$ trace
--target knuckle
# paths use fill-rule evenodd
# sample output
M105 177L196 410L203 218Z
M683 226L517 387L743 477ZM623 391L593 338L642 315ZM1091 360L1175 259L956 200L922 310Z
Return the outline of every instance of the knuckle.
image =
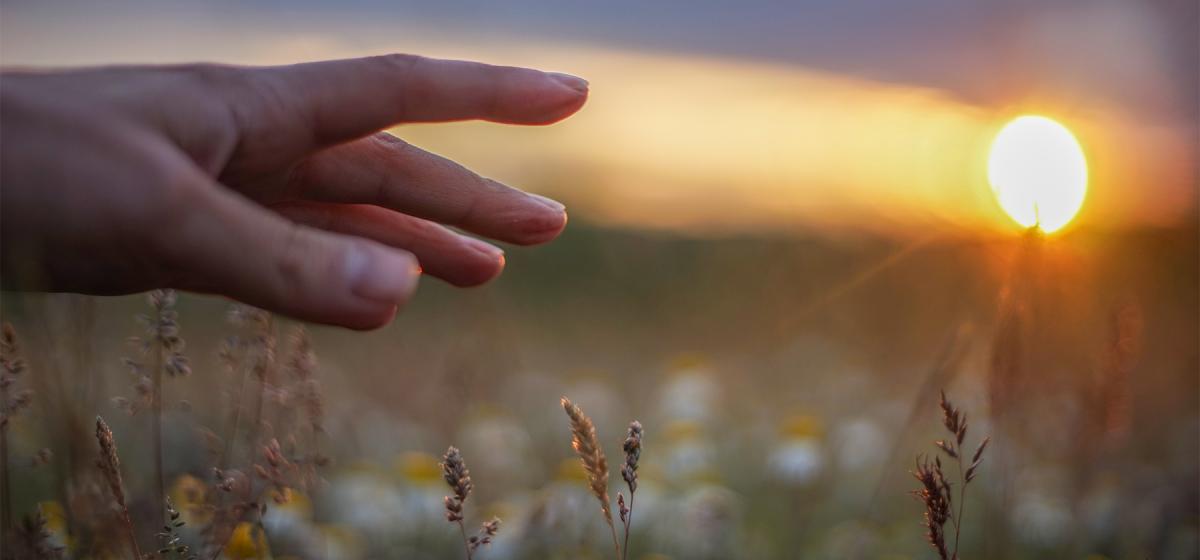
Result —
M221 92L245 87L248 83L249 73L242 67L210 63L194 63L182 66L182 71L190 80L192 84L202 90Z
M350 227L345 216L347 213L345 208L341 207L295 200L282 203L272 207L276 212L297 224L318 230L335 231Z
M282 296L288 298L295 296L302 292L306 283L305 274L308 262L313 256L313 236L305 227L295 223L290 223L280 243L279 249L275 252L272 264L272 272L277 280L276 285L280 286L283 291Z
M387 70L396 71L394 70L409 71L419 65L424 63L428 58L418 55L403 53L390 53L369 58L369 59L387 67Z
M420 67L428 63L430 59L417 55L398 53L376 56L370 61L380 65L379 70L384 73L396 77L399 82L404 84L404 88L394 88L393 95L393 101L399 109L401 115L408 115L412 113L415 106L420 103L420 92L423 87L420 83Z
M130 206L124 219L133 231L138 232L145 237L151 247L168 256L173 254L179 238L186 235L190 226L199 214L203 214L204 194L188 174L169 165L147 165L143 171L150 188L145 189L140 204Z
M172 103L161 104L166 133L206 171L215 175L224 167L237 143L237 124L230 100L234 98L236 90L241 87L244 70L238 67L204 63L195 63L173 67L173 77L170 94Z
M399 207L403 205L403 201L397 192L397 186L406 183L412 183L414 178L413 171L402 165L399 169L389 169L377 168L371 174L366 200L385 206L394 207ZM409 161L420 149L393 135L385 133L381 133L372 137L371 141L384 157L399 161Z
M244 100L254 87L252 73L245 68L236 66L207 63L193 63L178 67L186 86L181 94L191 101L192 107L205 107L213 110L205 114L209 121L203 124L211 125L217 122L223 129L236 130L239 121L237 111L240 100Z
M502 188L498 183L485 178L466 169L463 175L465 182L472 186L467 191L452 220L452 225L461 226L471 226L480 220L481 208L486 200L499 194Z
M371 149L381 156L401 162L409 162L420 159L425 152L419 148L392 134L385 132L371 136L369 141Z
M254 121L253 114L271 110L270 103L276 101L277 89L264 71L246 67L208 63L185 64L183 71L191 85L190 90L215 98L226 107L226 117L235 130L244 130Z
M322 181L325 163L322 157L317 156L302 159L288 169L279 196L285 200L290 197L319 197L323 186Z
M185 173L168 165L149 165L144 171L146 178L154 185L146 199L149 204L152 216L159 218L178 218L191 206L195 198L195 187L190 178L185 178Z
M372 140L377 143L382 147L389 150L394 150L401 155L408 154L413 147L411 144L396 136L387 132L383 132L371 136Z

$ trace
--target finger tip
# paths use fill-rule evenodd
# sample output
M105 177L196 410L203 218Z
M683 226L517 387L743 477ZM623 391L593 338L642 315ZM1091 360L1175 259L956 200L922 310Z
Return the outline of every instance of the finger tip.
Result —
M455 287L468 288L483 285L493 280L503 272L506 262L505 255L501 252L496 255L486 259L477 261L461 267L452 274L444 274L442 278Z
M476 281L471 285L476 286L484 284L498 277L503 271L506 265L506 258L502 251L496 258L485 267L481 267L480 273L477 277Z
M543 114L543 119L535 124L546 125L557 123L568 118L580 111L586 103L588 99L588 91L581 92L583 93L576 92L560 100Z
M565 229L569 221L569 216L565 208L565 206L556 211L553 216L546 218L545 227L541 233L543 240L542 242L549 241L559 236Z
M346 255L344 265L344 273L355 296L361 299L389 305L401 304L409 299L416 290L423 270L414 255L406 251L397 250L374 243L355 246Z
M352 330L359 331L370 331L382 328L390 324L395 318L398 312L400 306L397 304L383 304L373 311L360 313L341 321L341 325Z
M547 72L546 75L560 85L578 94L586 95L589 90L590 85L587 80L577 76L560 72Z
M564 210L552 210L541 212L536 216L526 219L508 240L513 243L525 246L544 244L558 237L565 228L568 220L568 213Z
M575 86L567 85L552 78L542 82L532 89L518 96L520 103L515 105L519 110L499 120L513 124L531 125L538 126L553 124L563 120L578 112L586 104L590 91L586 82L578 78L584 85Z

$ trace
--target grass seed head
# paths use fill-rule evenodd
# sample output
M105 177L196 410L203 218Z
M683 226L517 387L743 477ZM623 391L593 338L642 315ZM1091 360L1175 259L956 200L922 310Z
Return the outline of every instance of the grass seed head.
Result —
M471 536L468 540L468 546L472 551L477 549L482 546L490 544L498 533L498 531L501 521L497 516L481 524L478 534Z
M627 484L631 493L637 490L637 477L638 463L640 459L643 434L643 428L640 422L635 420L631 422L628 428L627 436L623 443L623 449L625 456L625 461L621 469L622 478Z
M126 500L120 468L120 461L116 444L112 431L101 417L97 415L96 422L96 437L101 450L100 457L97 464L116 501L122 508L126 508Z
M453 491L453 496L445 496L444 501L447 520L451 522L461 522L463 518L463 505L473 489L470 473L460 452L456 447L450 446L443 456L441 464L444 479Z
M606 458L603 452L592 420L576 405L564 396L560 402L569 419L572 436L572 446L579 457L586 473L590 491L601 503L602 512L607 523L612 526L612 515L608 492L608 480L609 472Z

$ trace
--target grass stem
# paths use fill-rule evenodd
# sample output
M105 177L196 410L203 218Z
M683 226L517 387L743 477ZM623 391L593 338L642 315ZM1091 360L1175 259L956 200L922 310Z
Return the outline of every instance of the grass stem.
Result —
M154 488L156 505L165 503L165 483L163 447L163 387L164 349L160 341L154 340L154 347L152 413L152 437L155 484Z

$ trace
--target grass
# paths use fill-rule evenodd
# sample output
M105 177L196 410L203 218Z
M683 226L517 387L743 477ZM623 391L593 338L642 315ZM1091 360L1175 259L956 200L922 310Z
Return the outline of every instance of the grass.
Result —
M1188 305L1185 287L1150 262L1183 266L1164 248L1122 252L1123 266L1095 265L1110 288L1091 287L1079 300L1059 299L1031 275L1027 287L1007 292L1027 309L1010 323L995 320L997 290L963 280L969 265L898 264L884 272L878 292L868 283L800 319L780 318L794 310L780 290L813 291L819 278L854 268L836 261L811 263L811 272L775 270L759 276L761 291L743 277L747 250L758 257L791 255L783 245L725 248L679 242L680 253L619 244L582 249L588 258L611 259L631 250L630 268L645 267L664 284L679 285L674 268L695 275L713 306L688 293L622 306L619 293L660 294L650 281L616 267L591 271L590 287L616 286L589 299L505 279L490 292L451 293L435 286L391 330L364 335L306 328L242 307L223 325L216 303L186 296L173 301L176 325L186 326L190 378L169 374L170 351L131 354L143 367L150 397L121 390L146 413L129 419L98 400L58 401L57 392L110 394L120 337L144 302L99 300L96 329L82 336L97 349L81 367L45 367L73 348L71 332L36 313L6 313L27 337L5 328L3 400L14 410L2 429L7 541L59 547L72 557L95 557L140 547L205 558L244 557L269 549L273 556L410 557L421 551L436 557L529 558L594 556L700 558L846 557L844 542L861 542L859 558L894 552L919 558L943 555L917 532L899 480L906 460L885 453L894 444L906 456L926 422L905 422L907 405L942 413L939 442L916 469L921 488L946 504L921 502L936 526L946 557L1185 557L1189 510L1160 493L1138 494L1161 481L1187 496L1191 417ZM436 441L454 441L468 457L479 488L472 489L460 528L441 521L444 489L429 487L420 468L398 472L391 462L399 452L431 452ZM1091 534L1078 523L1032 541L1029 525L1059 503L1103 521L1105 499L1117 504L1151 503L1156 516ZM762 458L792 444L777 425L792 415L813 418L805 432L822 470L809 484L773 479ZM95 460L99 441L77 428L90 444L82 455L55 429L66 417L98 413L108 421L114 452L119 439L122 506ZM974 325L931 377L928 392L920 381L941 332L962 315ZM1008 416L996 419L990 385L1005 383L1005 371L1034 391L998 394ZM171 490L184 475L203 481L198 504L178 500ZM705 348L703 366L663 366L677 348ZM170 534L158 519L173 519L154 486L164 489L187 524ZM642 457L643 427L620 422L636 413L653 430L652 453ZM871 445L886 450L856 467L845 458ZM1028 480L1047 469L1067 479L1062 487ZM844 429L865 423L881 436L861 440ZM1012 369L990 373L989 355L1011 359ZM542 270L556 282L571 283L573 272ZM938 386L952 389L956 401L938 404ZM386 532L363 521L389 515ZM912 302L895 294L918 281ZM161 403L161 421L150 421L154 401ZM554 407L560 394L571 395L570 407ZM148 326L162 323L152 302ZM69 461L83 461L90 472L70 469ZM562 413L574 447L565 446ZM155 442L175 455L164 462ZM559 465L571 453L577 469ZM1161 538L1141 528L1163 526ZM145 341L169 334L146 331ZM556 314L573 320L547 323Z
M143 558L138 541L137 533L130 515L121 468L121 463L114 434L102 417L96 416L96 437L100 450L97 465L109 490L111 499L116 503L121 524L124 528L132 556L136 560Z
M13 515L11 499L12 492L9 459L8 431L11 419L29 405L31 394L26 390L18 390L18 383L25 370L25 363L19 352L15 330L12 325L5 322L0 333L0 535L9 535L13 529Z
M580 408L564 396L560 402L568 417L572 438L572 447L578 456L586 474L590 492L600 503L600 508L603 518L611 533L613 546L617 557L621 558L621 547L618 541L612 515L612 511L608 489L609 472L606 457L600 444L593 422Z
M477 534L471 536L467 535L464 522L464 505L473 488L470 473L459 450L451 445L443 456L440 464L443 474L443 478L453 491L453 495L444 497L445 515L447 521L457 524L461 535L467 559L470 560L476 550L491 543L498 533L501 522L498 516L482 523Z
M943 425L950 435L950 439L939 439L933 443L939 452L957 463L959 477L957 498L954 492L953 484L947 480L940 455L931 460L923 456L918 455L916 469L912 474L922 486L912 494L925 505L923 523L927 530L927 540L942 560L959 560L959 550L961 531L964 519L967 486L974 480L991 438L986 437L979 443L965 467L963 461L963 448L968 426L966 415L950 403L942 390L939 406L943 414ZM952 541L947 537L946 526L949 521L954 530Z

